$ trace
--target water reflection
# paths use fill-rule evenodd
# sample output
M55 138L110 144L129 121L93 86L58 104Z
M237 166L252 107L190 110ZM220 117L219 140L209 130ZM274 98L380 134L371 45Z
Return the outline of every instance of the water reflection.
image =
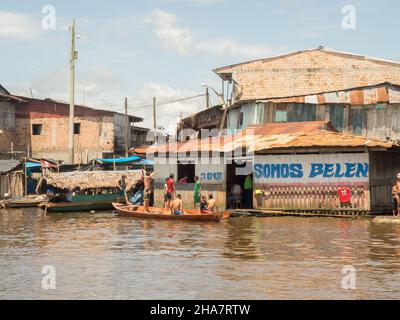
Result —
M111 212L95 213L49 214L45 217L40 210L26 209L0 212L0 298L48 298L52 299L81 298L97 299L102 298L209 299L257 299L276 298L311 299L400 298L400 225L376 224L366 219L356 220L317 218L239 218L219 223L203 223L144 220L118 217ZM57 269L57 290L50 292L41 290L41 267L46 264L53 264ZM354 265L357 270L357 291L346 291L341 288L341 270L344 265Z
M392 272L399 272L400 260L400 225L396 224L390 224L370 223L368 228L370 241L368 243L369 254L368 255L372 262L375 262L379 264L379 267Z
M261 258L262 255L260 249L260 238L256 236L261 234L262 224L255 219L242 218L238 218L238 223L230 223L226 226L228 230L226 240L224 241L223 252L223 256L229 259L250 260ZM239 223L240 227L237 227Z

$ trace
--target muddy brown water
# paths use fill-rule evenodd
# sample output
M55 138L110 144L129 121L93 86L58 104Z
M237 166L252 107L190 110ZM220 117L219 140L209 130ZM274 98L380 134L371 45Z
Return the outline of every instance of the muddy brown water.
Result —
M49 214L45 217L39 209L0 210L0 299L236 299L400 299L400 224L377 224L368 219L355 220L332 218L307 218L285 217L257 218L235 218L219 223L204 223L181 221L136 220L117 216L111 212L87 213ZM355 266L356 274L356 290L342 289L342 268L347 265ZM56 289L42 289L42 268L46 265L54 266L56 273Z

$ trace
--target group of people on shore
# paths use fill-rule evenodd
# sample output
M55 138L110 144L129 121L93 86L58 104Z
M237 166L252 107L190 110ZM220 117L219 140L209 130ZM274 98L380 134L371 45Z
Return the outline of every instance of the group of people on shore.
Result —
M126 175L122 175L122 176L118 183L118 188L119 186L121 196L125 198L126 203L130 203L135 205L142 204L144 207L145 212L150 212L149 208L153 206L154 200L154 172L142 170L142 178L137 183L134 188L134 195L130 200L128 194L128 186L126 180ZM170 210L173 215L179 215L184 213L182 195L176 193L174 178L174 174L171 173L167 179L166 177L163 192L163 207ZM198 176L194 176L193 203L193 209L198 210L204 214L215 212L218 212L217 204L212 193L208 193L208 197L204 194L201 193L201 184ZM139 198L141 194L143 198Z

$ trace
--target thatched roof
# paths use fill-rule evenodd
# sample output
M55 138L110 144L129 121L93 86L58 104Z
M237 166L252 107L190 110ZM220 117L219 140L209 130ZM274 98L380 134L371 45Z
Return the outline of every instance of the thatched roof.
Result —
M59 173L48 173L46 176L47 184L51 185L54 187L62 189L67 189L71 190L78 187L82 190L86 189L103 188L118 188L118 182L125 173L128 187L133 186L141 177L141 170L132 170L128 171L82 171Z

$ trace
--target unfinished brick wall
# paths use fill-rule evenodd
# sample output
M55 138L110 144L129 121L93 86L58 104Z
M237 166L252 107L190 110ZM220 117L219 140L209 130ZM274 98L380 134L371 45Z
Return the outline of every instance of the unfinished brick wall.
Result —
M32 156L40 158L41 157L67 161L68 157L69 121L68 112L69 114L68 106L40 101L33 101L17 107L16 128L16 148L26 151L29 143ZM75 123L80 123L80 134L74 134L75 162L85 162L94 158L101 157L104 152L114 152L114 128L113 115L110 113L77 107L75 114ZM42 124L40 135L32 135L32 124Z
M220 68L215 71L220 74L232 72L232 77L238 84L235 89L235 102L239 101L265 98L294 96L341 90L348 88L366 86L386 82L390 82L396 84L400 84L400 64L370 59L354 55L335 52L322 49L314 49L268 59L264 59L251 62Z

